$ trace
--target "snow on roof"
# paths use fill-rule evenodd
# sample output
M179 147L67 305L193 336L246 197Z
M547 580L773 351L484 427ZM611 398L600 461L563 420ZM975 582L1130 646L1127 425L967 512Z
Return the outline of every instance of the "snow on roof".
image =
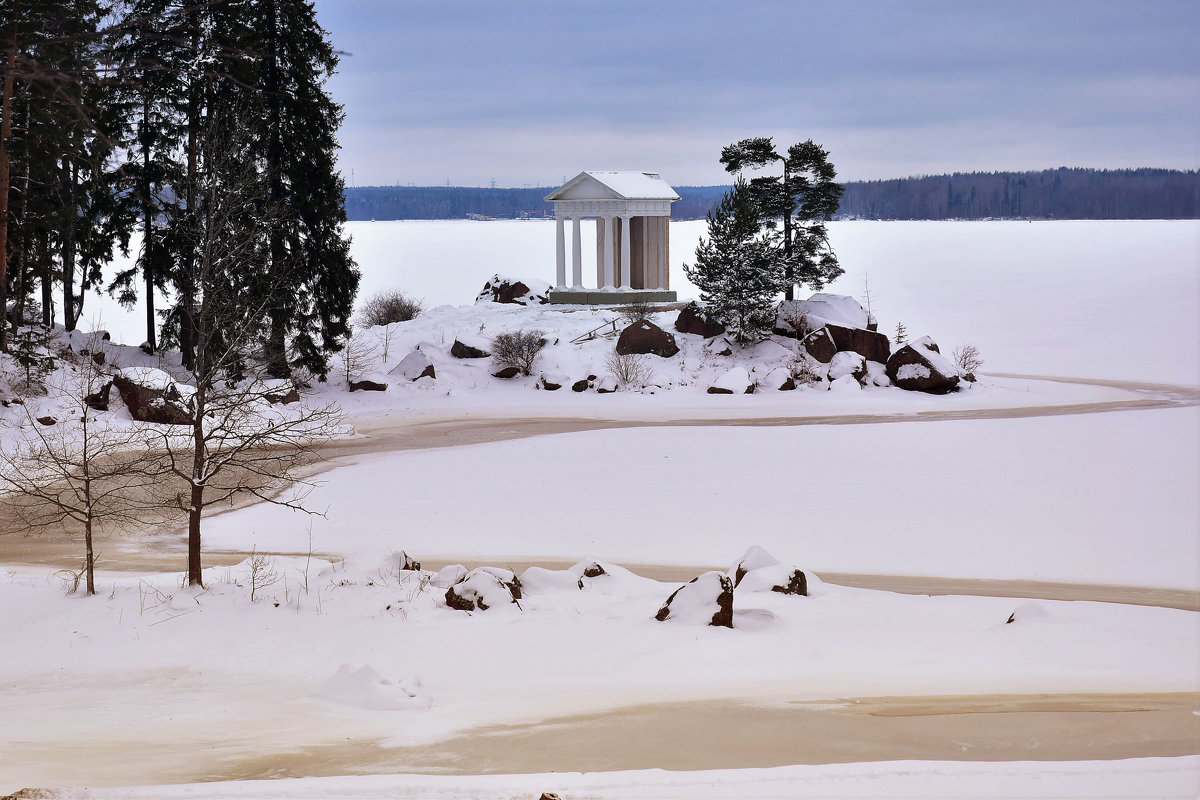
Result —
M548 201L567 199L585 199L581 194L591 188L608 191L597 195L595 199L630 199L653 199L680 200L679 196L670 185L665 182L658 173L633 171L584 171L544 198Z

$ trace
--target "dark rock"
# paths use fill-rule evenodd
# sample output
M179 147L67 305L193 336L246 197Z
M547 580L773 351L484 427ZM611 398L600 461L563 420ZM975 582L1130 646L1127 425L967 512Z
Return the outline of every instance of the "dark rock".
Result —
M641 320L626 327L621 333L616 346L616 352L621 355L638 354L653 354L666 358L672 357L680 351L673 335L663 330L647 320Z
M539 800L561 800L560 796L556 793L550 792L545 792L540 796Z
M609 374L597 380L594 384L596 392L599 394L613 393L617 391L618 385L617 379Z
M790 391L796 389L796 385L793 377L789 376L778 388L779 391Z
M362 380L349 383L349 392L360 391L386 391L388 385L370 380Z
M717 381L706 390L708 394L752 394L756 386L745 369L741 367L733 367L717 379Z
M895 385L905 390L925 392L935 394L943 394L956 390L960 379L960 371L950 360L941 355L937 344L927 336L906 345L895 352L888 360L886 366L887 375Z
M810 356L821 363L828 364L838 350L831 333L823 327L806 336L801 343Z
M573 383L571 387L573 392L581 392L585 391L589 388L590 384L587 379L582 379Z
M105 364L106 360L106 356L104 352L97 351L90 354L94 364L101 366Z
M109 381L102 386L97 392L86 395L84 399L85 404L90 408L97 411L108 411L110 402L110 393L113 386L113 382Z
M520 374L521 372L520 368L515 366L508 366L502 368L496 372L492 373L493 377L504 379L510 379Z
M565 376L557 374L544 374L540 376L539 384L542 388L549 391L556 391L566 384L569 379Z
M867 360L886 363L890 355L890 341L886 335L874 331L858 328L850 328L828 323L825 327L838 351L852 351L860 354Z
M594 562L583 569L583 577L594 578L607 574L603 567Z
M655 616L655 620L662 621L678 618L683 619L705 620L706 625L733 628L733 581L725 574L713 571L705 573L679 588L671 594Z
M124 403L135 420L154 423L177 425L188 425L192 423L191 412L184 400L179 388L174 381L157 379L155 383L160 385L144 385L138 382L138 373L122 371L114 375L112 381L118 390Z
M725 338L718 339L714 338L705 344L705 350L708 354L723 357L732 355L733 350L730 342Z
M398 555L397 564L398 569L404 571L421 571L421 566L420 562L413 558L405 551L402 549Z
M772 586L770 591L788 595L792 595L807 596L807 579L805 573L798 569L793 569L786 583Z
M688 303L680 312L674 324L675 330L684 333L698 335L708 338L725 333L725 326L719 322L709 319L700 308L693 303Z
M153 355L154 351L148 342L144 342L138 347L142 352L147 355Z
M57 423L57 419L53 416L43 416L35 418L37 422L44 426L52 426Z
M490 353L476 346L462 342L460 339L456 338L450 350L451 355L457 358L464 359L485 358L490 356Z

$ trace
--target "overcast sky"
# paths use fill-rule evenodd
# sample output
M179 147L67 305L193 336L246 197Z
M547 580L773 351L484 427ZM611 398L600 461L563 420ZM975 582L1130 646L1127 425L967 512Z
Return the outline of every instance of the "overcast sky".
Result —
M676 185L727 183L717 157L723 145L749 136L772 136L783 145L810 138L826 147L843 181L959 171L1038 169L1057 166L1197 168L1200 149L1200 2L1147 0L870 2L603 0L520 1L516 0L317 0L319 19L344 57L328 88L347 113L341 133L343 173L355 184L554 185L584 169L655 170Z

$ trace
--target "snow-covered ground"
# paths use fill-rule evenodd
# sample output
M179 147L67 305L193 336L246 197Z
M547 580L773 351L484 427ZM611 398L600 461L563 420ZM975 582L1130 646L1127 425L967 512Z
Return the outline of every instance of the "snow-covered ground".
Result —
M1196 612L1105 603L894 594L819 583L821 571L1069 581L1200 589L1199 407L1136 409L1177 392L985 376L970 388L941 398L881 387L710 396L705 390L732 365L756 363L759 375L794 358L788 339L722 357L684 334L676 358L653 361L654 388L606 394L536 389L539 372L577 379L602 374L611 339L571 345L574 335L617 317L612 311L466 305L493 272L545 279L553 258L553 227L539 222L353 224L365 292L398 285L432 306L414 323L395 326L371 373L388 391L346 393L337 371L314 399L338 401L382 450L424 424L486 424L502 439L506 419L621 420L653 425L407 452L366 454L335 464L311 499L328 517L308 520L262 505L213 517L204 526L209 550L335 554L343 560L267 555L277 582L251 595L247 566L209 568L206 592L179 589L177 574L102 573L99 598L66 597L49 569L0 570L0 788L176 783L241 776L323 775L295 756L354 746L367 752L327 763L401 771L421 761L410 750L466 732L656 703L745 702L772 709L796 700L837 706L841 698L888 696L1186 693L1198 721L1200 638ZM964 341L978 344L992 371L1200 385L1196 223L994 223L836 223L833 236L848 275L830 289L862 297L862 275L869 272L873 308L885 332L902 320L913 337L931 333L947 351ZM546 776L313 778L296 782L79 790L65 797L524 796L554 789L564 797L981 796L1191 796L1200 778L1198 758L988 763L931 761L686 772L619 772ZM393 551L469 564L551 560L729 566L752 543L813 574L811 598L736 590L734 631L652 618L677 583L653 581L615 569L578 587L578 575L549 569L526 572L522 604L469 613L448 609L432 574L397 572ZM450 357L453 339L533 327L551 339L532 378L495 379L488 361ZM388 372L417 346L434 362L438 377L410 381ZM702 223L673 225L673 262L689 258ZM138 329L105 314L104 325L140 342ZM124 364L172 367L124 350Z

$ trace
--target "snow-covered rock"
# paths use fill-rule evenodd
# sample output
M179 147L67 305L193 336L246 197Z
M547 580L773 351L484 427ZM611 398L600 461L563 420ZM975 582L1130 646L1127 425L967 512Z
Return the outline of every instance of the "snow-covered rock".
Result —
M564 386L572 383L569 376L563 373L543 373L540 377L539 384L543 389L552 391L560 389Z
M726 337L712 337L704 344L704 352L709 355L723 357L732 355L733 351L732 345Z
M192 387L179 384L167 373L159 369L146 367L131 367L117 371L113 376L113 383L117 388L132 417L136 420L147 422L176 425L191 425L189 401L194 391Z
M960 371L954 363L940 353L938 345L929 337L923 337L905 345L889 358L886 365L886 373L893 383L902 389L938 394L943 394L957 389L960 378Z
M611 375L605 375L596 379L595 384L595 389L598 394L611 393L616 392L619 384L615 377Z
M626 327L621 333L616 346L616 352L621 355L640 354L653 354L665 358L671 358L680 351L673 335L663 330L649 320L640 320Z
M767 566L779 565L780 561L759 545L752 545L747 550L734 566L730 569L729 573L733 579L735 587L738 586L747 572Z
M460 564L454 564L443 567L431 580L432 585L439 588L448 588L462 581L466 578L468 571L466 567Z
M729 369L714 382L707 390L709 394L748 394L754 392L754 384L751 380L749 375L744 367L738 366Z
M421 350L414 350L407 355L391 370L389 374L411 381L424 377L436 378L436 371L432 360L427 353Z
M827 327L822 327L804 337L801 341L802 346L810 357L823 364L828 364L839 350L830 332Z
M887 374L885 364L868 360L866 363L867 375L863 385L879 387L886 387L891 386L891 381Z
M460 359L466 359L485 358L490 356L491 342L481 337L466 334L459 334L455 339L450 351L451 355Z
M794 379L791 374L789 369L785 367L776 367L768 372L757 384L765 389L785 391L794 390L796 386Z
M476 303L489 302L527 306L546 304L549 300L550 283L539 280L519 280L496 273L488 280L477 296Z
M448 588L445 597L447 605L454 609L467 611L482 610L514 603L521 598L521 582L510 570L491 567L480 567L470 571L464 579Z
M583 589L583 580L568 570L552 570L532 565L521 574L520 579L523 594L531 596L560 592L577 591Z
M832 381L847 375L853 376L856 381L862 382L867 376L866 360L860 353L849 351L837 352L829 363L828 372L828 378Z
M830 381L829 386L829 391L840 392L856 392L861 390L861 384L853 375L847 374Z
M793 566L783 564L763 548L756 545L749 548L743 556L729 571L735 587L739 592L773 592L785 594L807 595L807 579L804 572Z
M865 310L857 300L849 296L817 292L805 300L782 301L778 307L776 327L791 332L785 335L793 335L796 330L796 321L806 323L808 331L815 330L828 324L832 324L848 328L856 328L874 331L878 325L876 318Z
M667 599L656 614L655 619L659 621L675 620L712 626L733 627L733 583L727 574L710 570L675 590Z

